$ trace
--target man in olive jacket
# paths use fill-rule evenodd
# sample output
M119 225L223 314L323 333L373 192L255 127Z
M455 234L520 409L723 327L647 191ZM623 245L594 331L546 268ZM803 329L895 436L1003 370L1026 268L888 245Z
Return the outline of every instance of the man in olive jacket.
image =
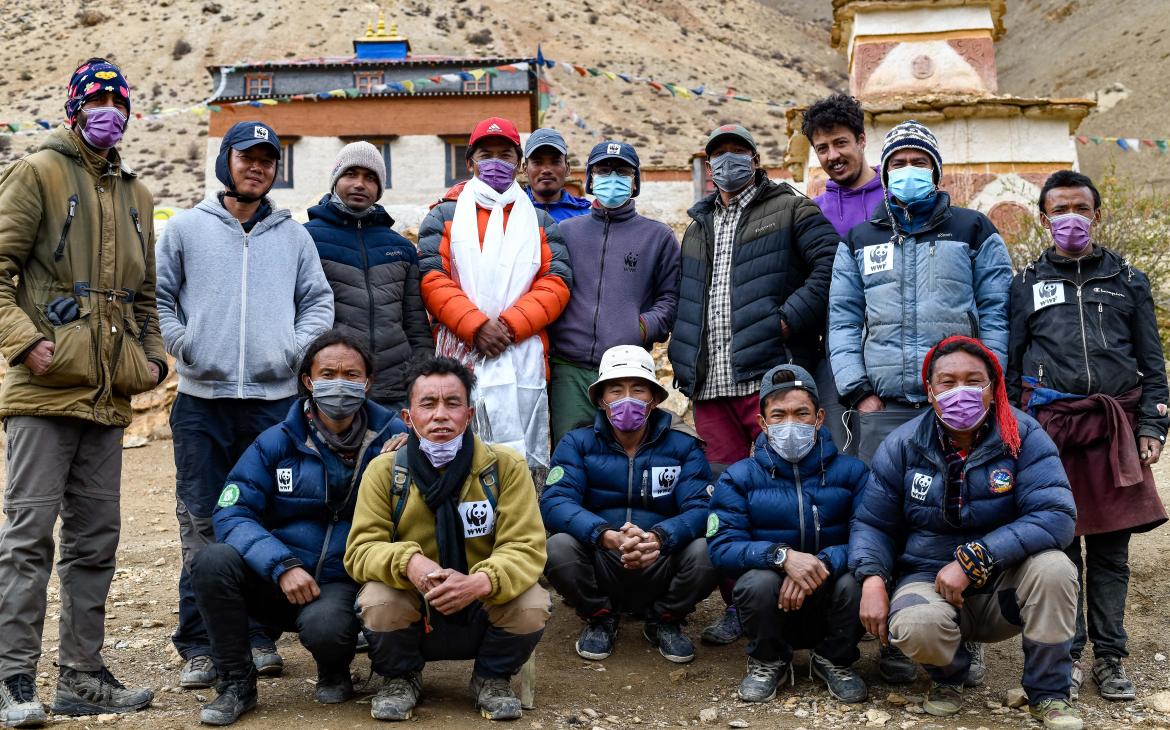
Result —
M371 702L371 716L383 720L408 720L421 694L421 672L428 660L475 659L470 689L478 710L488 720L513 720L521 717L521 706L509 683L535 649L550 614L550 596L537 582L546 562L546 539L533 484L524 458L508 447L485 444L468 428L475 415L469 399L476 379L467 368L452 358L436 357L420 363L407 379L406 392L410 406L402 412L411 432L405 447L373 460L363 476L344 560L348 573L363 586L358 595L358 611L369 640L372 667L386 682Z
M102 656L106 600L113 574L120 529L121 438L131 419L130 396L153 388L167 370L156 314L152 195L123 163L116 147L130 115L129 87L118 68L101 59L90 59L72 74L66 107L68 125L55 130L36 152L11 164L0 176L0 352L9 363L0 394L0 413L7 431L7 484L4 501L6 519L0 527L0 725L37 724L46 720L34 683L46 610L46 589L54 557L53 526L61 517L59 573L61 588L59 676L53 711L59 714L95 714L141 709L152 701L151 689L127 690L105 668Z

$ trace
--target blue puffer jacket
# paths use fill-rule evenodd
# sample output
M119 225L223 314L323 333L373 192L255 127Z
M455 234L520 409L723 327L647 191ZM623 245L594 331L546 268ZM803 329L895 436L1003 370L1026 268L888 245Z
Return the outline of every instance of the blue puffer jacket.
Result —
M619 529L627 520L644 530L653 530L659 534L663 554L672 554L683 549L696 538L702 537L709 504L709 488L713 479L699 439L683 430L684 423L672 428L673 413L659 409L651 412L647 438L631 459L614 438L607 417L599 412L592 427L579 428L568 433L557 446L540 504L542 518L550 534L569 533L582 543L595 544L604 530Z
M769 569L768 553L778 542L798 551L815 554L832 565L834 577L847 571L849 524L866 482L868 469L859 459L839 453L827 428L822 428L811 452L796 466L772 452L764 432L757 437L754 454L732 465L721 475L712 498L707 534L712 563L723 572L735 576L752 569Z
M900 222L896 227L884 212L854 227L837 250L829 296L829 354L841 402L852 405L874 393L883 399L926 402L920 378L921 365L928 350L947 335L961 334L981 339L1005 365L1008 342L1011 263L1004 241L986 216L977 211L950 205L949 195L940 191L928 218L910 234Z
M326 484L326 467L309 434L309 426L304 415L304 400L295 401L285 421L264 431L231 470L212 519L217 541L234 547L253 571L275 582L288 569L302 565L319 584L350 580L342 563L362 473L390 437L407 429L400 419L370 400L366 402L367 431L360 450L360 459L350 484Z
M971 541L981 541L998 567L1010 567L1041 551L1065 548L1073 538L1076 514L1073 496L1054 443L1035 420L1014 408L1022 442L1019 457L1012 458L995 428L977 444L968 458L958 527L945 521L946 465L932 410L900 427L884 441L873 459L869 481L853 522L849 543L850 566L859 580L874 574L889 580L932 580L939 570L954 559L954 548Z

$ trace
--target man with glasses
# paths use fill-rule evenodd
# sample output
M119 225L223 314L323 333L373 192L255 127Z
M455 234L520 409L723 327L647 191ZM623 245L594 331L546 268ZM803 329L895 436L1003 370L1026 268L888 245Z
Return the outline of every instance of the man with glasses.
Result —
M640 191L640 161L633 146L625 142L605 141L595 145L589 156L586 171L586 191L596 196L589 215L568 220L560 226L576 276L574 294L560 318L551 326L551 375L549 393L553 441L556 445L569 430L593 423L597 408L587 393L597 378L599 362L606 351L618 345L634 345L647 348L668 338L677 313L680 249L672 230L667 225L637 213L634 200Z

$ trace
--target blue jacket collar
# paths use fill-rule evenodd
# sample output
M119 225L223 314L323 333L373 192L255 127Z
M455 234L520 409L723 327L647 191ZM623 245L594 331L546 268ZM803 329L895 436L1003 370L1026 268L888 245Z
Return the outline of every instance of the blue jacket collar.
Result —
M896 232L906 234L916 234L931 230L941 225L951 217L951 200L949 194L939 189L932 198L910 206L910 211L915 223L913 231L906 228L907 222L902 211L895 212L897 206L887 200L883 200L875 209L871 223L886 228L894 228L896 223ZM926 223L917 223L921 219L925 219Z
M560 199L552 203L542 203L536 201L531 188L527 188L527 192L529 197L535 206L544 208L559 207L563 207L584 210L590 209L591 202L584 198L579 198L572 195L566 190L562 190Z
M309 453L315 453L306 445L309 437L308 425L304 413L304 405L306 398L298 398L291 406L289 412L281 425L284 432L300 450ZM367 421L367 430L381 436L393 426L396 416L391 412L371 400L367 400L363 407L366 411Z

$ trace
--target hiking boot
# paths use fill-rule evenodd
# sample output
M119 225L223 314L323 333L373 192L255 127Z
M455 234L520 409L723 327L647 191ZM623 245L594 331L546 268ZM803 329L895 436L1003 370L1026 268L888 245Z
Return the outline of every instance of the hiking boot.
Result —
M986 676L987 671L984 654L984 646L981 642L967 641L964 645L970 656L970 663L967 677L964 681L964 686L969 688L976 687L982 684Z
M323 704L338 704L351 699L354 695L353 681L348 667L341 670L331 671L319 670L314 694L317 702Z
M392 721L405 721L412 717L413 711L421 696L421 673L411 672L401 677L384 679L382 687L371 700L371 715L374 719Z
M201 655L189 658L181 671L180 686L185 689L199 689L211 687L217 681L217 671L211 655Z
M1084 680L1084 670L1079 660L1075 660L1070 675L1070 687L1069 698L1073 703L1079 699L1079 692Z
M1029 707L1029 713L1033 718L1042 722L1044 727L1054 730L1080 730L1084 727L1082 720L1077 710L1066 700L1058 698L1049 698Z
M475 699L475 706L480 712L483 717L489 720L512 720L519 719L522 715L521 702L512 689L510 680L506 678L489 678L473 675L470 684L470 690Z
M657 646L660 654L669 661L676 663L689 663L695 658L695 651L693 643L681 632L681 625L677 622L665 622L647 621L644 626L643 636L652 644Z
M226 681L221 681L217 687L217 697L211 702L203 706L200 713L200 720L203 724L221 726L233 724L244 714L254 709L257 705L257 685L255 675L247 679Z
M728 645L739 639L743 631L736 609L730 605L717 621L705 628L702 632L700 637L702 642L717 645Z
M917 664L908 657L899 649L892 645L881 645L878 665L879 674L883 681L890 684L903 684L912 682L916 679L918 671Z
M951 716L956 714L961 710L963 689L962 685L948 685L932 681L927 698L923 701L922 708L928 714L936 716Z
M863 679L849 667L836 665L813 650L810 654L810 674L824 681L830 695L839 701L845 703L857 703L865 701L868 696L868 689Z
M370 650L368 638L364 630L359 630L356 638L355 649L355 654L368 654Z
M1102 698L1113 701L1129 701L1134 700L1136 696L1134 686L1128 678L1122 665L1120 657L1108 656L1095 659L1092 668L1092 675L1098 686L1099 693Z
M149 688L129 689L120 683L105 667L93 672L85 672L66 667L60 667L55 696L52 705L53 713L63 715L89 715L119 713L141 710L151 704L155 692Z
M33 727L42 725L48 720L44 707L37 697L33 675L29 674L16 674L8 677L0 684L0 726L9 727Z
M747 662L747 674L741 682L738 691L738 697L745 702L767 702L775 697L779 685L788 667L788 663L781 660L770 662L763 661L749 656Z
M252 647L251 652L254 664L258 675L268 677L277 677L281 676L284 666L284 660L274 646L272 647Z
M618 617L608 614L588 620L575 645L576 652L583 658L598 661L606 659L612 653L618 627Z

